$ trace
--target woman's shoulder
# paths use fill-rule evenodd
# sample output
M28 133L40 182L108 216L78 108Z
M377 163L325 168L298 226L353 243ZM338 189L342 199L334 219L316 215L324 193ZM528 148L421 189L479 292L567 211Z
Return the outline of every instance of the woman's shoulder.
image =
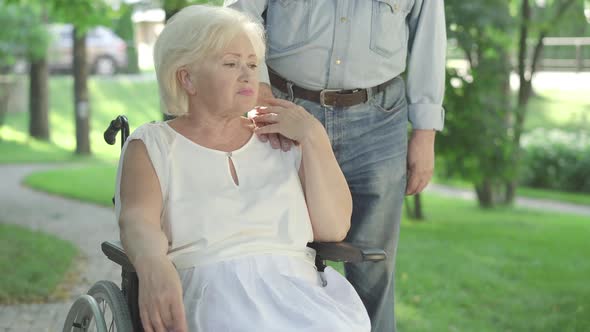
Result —
M159 142L171 144L174 140L175 136L173 131L166 122L160 121L151 121L153 122L146 123L136 128L129 138L132 139L138 139L142 140L146 144L150 142Z

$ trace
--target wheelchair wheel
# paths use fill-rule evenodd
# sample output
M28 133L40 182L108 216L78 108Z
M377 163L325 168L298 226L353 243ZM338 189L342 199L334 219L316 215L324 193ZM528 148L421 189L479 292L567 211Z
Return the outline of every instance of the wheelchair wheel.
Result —
M82 295L75 301L70 310L65 321L63 332L84 332L88 331L107 332L106 325L99 308L97 301L91 295Z
M117 285L110 281L102 280L93 285L93 287L88 291L88 295L92 296L96 301L109 332L129 332L133 331L131 319L126 301L121 291Z
M89 290L87 295L84 295L77 299L69 312L65 322L63 332L130 332L133 330L126 302L122 294L117 285L109 281L99 281Z

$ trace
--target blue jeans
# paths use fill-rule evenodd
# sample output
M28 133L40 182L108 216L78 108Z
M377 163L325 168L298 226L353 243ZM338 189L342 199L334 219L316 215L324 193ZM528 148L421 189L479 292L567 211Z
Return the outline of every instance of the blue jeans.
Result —
M385 90L373 96L367 103L345 108L341 107L329 108L310 101L294 98L294 102L303 107L320 121L326 129L336 157L349 185L353 199L352 225L346 240L356 245L385 249L387 257L385 262L369 262L345 265L346 277L353 285L362 299L371 319L373 332L395 332L394 299L394 288L395 262L402 206L406 184L407 132L408 121L405 85L402 79L398 77ZM287 94L273 88L273 92L277 98L289 99Z

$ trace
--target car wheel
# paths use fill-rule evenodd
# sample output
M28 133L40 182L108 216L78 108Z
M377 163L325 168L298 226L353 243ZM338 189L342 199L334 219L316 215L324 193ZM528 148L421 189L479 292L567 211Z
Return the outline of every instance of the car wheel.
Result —
M115 62L112 58L108 57L99 57L96 61L94 67L94 73L98 75L107 76L113 75L115 74L117 70L117 66Z

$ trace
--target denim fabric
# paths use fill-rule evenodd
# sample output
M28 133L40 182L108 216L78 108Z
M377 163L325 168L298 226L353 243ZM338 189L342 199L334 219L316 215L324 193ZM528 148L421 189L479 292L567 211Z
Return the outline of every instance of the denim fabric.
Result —
M387 332L395 331L394 299L394 287L395 261L402 205L406 186L406 164L407 148L408 108L405 95L405 84L399 76L386 90L373 96L367 103L347 108L326 108L306 100L294 99L294 101L315 116L325 127L329 136L337 159L348 182L353 198L353 208L352 225L346 241L362 246L382 248L387 252L387 261L377 263L369 262L357 264L346 264L345 268L347 277L359 294L371 318L372 331ZM273 92L277 98L289 99L286 94L274 88Z

